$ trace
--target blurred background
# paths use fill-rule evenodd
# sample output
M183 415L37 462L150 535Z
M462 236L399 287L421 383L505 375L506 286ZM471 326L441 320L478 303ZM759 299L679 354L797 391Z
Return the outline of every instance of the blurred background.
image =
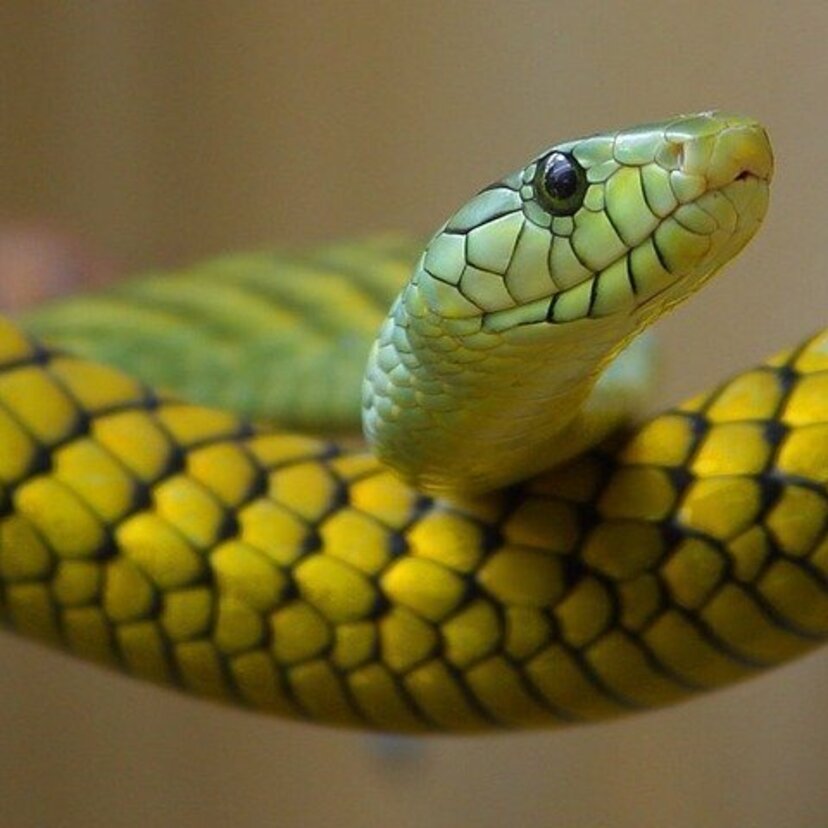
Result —
M282 2L278 0L79 0L69 3L4 0L0 7L0 304L6 309L150 267L175 265L226 251L395 229L428 232L472 192L555 140L686 111L717 107L751 113L765 122L775 144L778 166L771 211L764 231L728 274L659 327L668 362L660 401L674 401L826 324L828 235L825 231L828 4L813 2L553 2L549 0L373 0ZM745 685L669 710L612 724L553 733L408 742L379 740L219 709L99 671L3 635L0 646L0 828L130 826L429 826L672 826L823 826L828 825L828 654L818 654Z

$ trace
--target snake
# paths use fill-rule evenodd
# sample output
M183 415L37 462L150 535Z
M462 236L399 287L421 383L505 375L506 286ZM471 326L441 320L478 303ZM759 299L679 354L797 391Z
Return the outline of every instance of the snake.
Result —
M425 244L396 235L313 248L236 255L58 300L0 325L0 618L7 629L92 662L207 699L308 722L416 734L548 727L601 720L671 704L755 675L817 647L828 634L828 331L822 332L680 405L641 421L641 397L653 377L652 348L645 328L701 286L748 243L766 215L773 160L767 132L751 118L709 111L556 144L467 200ZM351 436L361 409L368 449Z

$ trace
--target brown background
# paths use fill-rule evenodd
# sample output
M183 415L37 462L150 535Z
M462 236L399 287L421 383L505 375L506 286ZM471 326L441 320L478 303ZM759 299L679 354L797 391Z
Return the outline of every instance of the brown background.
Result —
M662 400L690 392L828 322L826 101L828 90L828 4L817 2L422 2L279 2L262 0L3 2L0 8L0 209L5 218L51 219L130 270L283 240L311 240L387 228L427 231L478 187L552 141L594 130L709 107L748 111L765 121L775 142L779 169L766 230L730 273L661 327L670 365ZM224 711L91 669L5 636L0 641L0 828L127 826L461 826L828 826L828 660L823 653L757 681L678 708L614 724L565 732L411 743L387 742Z

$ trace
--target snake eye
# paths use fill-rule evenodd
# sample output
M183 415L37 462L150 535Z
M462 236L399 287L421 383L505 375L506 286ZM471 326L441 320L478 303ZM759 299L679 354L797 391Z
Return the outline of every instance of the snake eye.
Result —
M581 206L587 189L587 182L584 170L572 156L555 150L539 163L535 179L535 190L537 199L541 205L554 216L566 216L574 214Z

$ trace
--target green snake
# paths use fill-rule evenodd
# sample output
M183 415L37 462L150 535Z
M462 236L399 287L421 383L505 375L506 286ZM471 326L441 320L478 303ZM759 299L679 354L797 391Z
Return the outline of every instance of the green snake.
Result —
M408 732L551 726L606 718L662 705L741 679L812 649L828 635L828 331L631 430L629 425L651 372L644 327L695 290L749 242L765 214L773 158L765 131L751 119L706 112L559 144L477 194L440 228L421 253L411 241L389 238L301 252L233 257L63 300L0 327L0 614L8 628L141 678L256 710L325 723ZM344 440L306 436L296 430L348 431L362 396L364 429L374 455Z

